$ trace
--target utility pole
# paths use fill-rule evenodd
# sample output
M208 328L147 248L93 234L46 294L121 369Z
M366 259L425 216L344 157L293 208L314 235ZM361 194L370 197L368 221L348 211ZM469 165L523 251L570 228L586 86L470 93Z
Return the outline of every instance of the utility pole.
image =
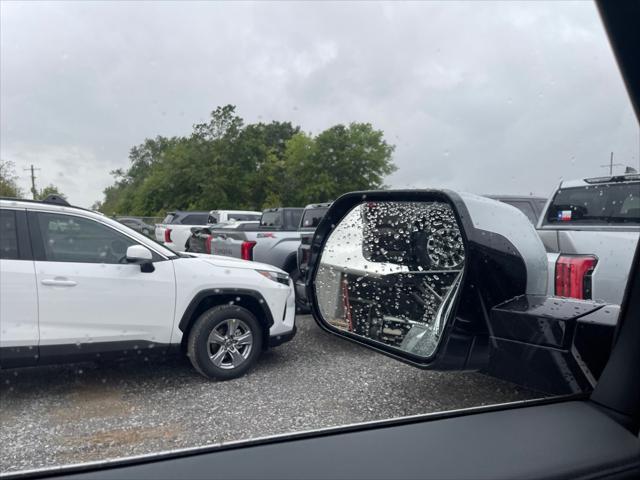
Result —
M41 170L40 168L36 168L32 165L31 164L30 168L26 168L22 170L29 171L30 171L31 179L31 183L32 185L31 190L34 201L35 200L37 196L37 190L35 184L35 178L36 180L35 174L35 170Z
M608 167L609 169L609 174L612 175L613 173L613 167L616 166L625 166L622 164L618 163L614 164L613 161L613 152L611 152L610 156L610 160L609 164L599 166L602 168L604 168Z

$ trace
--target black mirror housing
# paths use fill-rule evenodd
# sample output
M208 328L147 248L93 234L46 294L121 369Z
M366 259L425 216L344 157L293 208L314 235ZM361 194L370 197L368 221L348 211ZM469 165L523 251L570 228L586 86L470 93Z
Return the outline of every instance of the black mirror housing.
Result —
M527 294L545 295L547 288L547 263L545 249L528 219L515 208L487 198L445 190L358 191L344 195L334 202L317 228L311 244L311 254L307 276L307 292L314 318L322 329L416 366L441 370L478 369L488 365L490 350L490 312L493 307L515 297ZM421 295L416 286L424 280L439 302L436 318L443 322L437 331L430 332L437 344L430 350L412 348L412 337L421 337L430 321L423 311L409 315L406 305ZM353 245L347 254L345 232L355 232L361 228L362 247L361 253ZM327 300L326 280L338 272L341 292ZM451 278L448 285L436 292L427 280L444 276ZM376 293L353 286L375 279ZM364 269L372 267L380 272L368 274ZM396 292L384 298L376 292ZM332 268L328 277L325 271L328 265ZM460 272L456 279L448 273ZM334 317L344 315L342 323Z

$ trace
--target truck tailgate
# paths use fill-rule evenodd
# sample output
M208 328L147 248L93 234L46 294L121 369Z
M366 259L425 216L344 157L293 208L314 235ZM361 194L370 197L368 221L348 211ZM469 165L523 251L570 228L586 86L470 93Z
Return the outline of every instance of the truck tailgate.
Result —
M211 254L232 257L240 259L241 257L241 250L243 242L248 240L246 232L239 232L227 231L223 232L214 230L211 233L212 236L210 246L211 244Z
M558 230L558 240L559 252L565 254L594 254L599 260L593 273L593 300L604 300L609 303L621 304L624 288L620 288L626 284L635 249L640 235L640 230L630 230L624 231L602 230Z

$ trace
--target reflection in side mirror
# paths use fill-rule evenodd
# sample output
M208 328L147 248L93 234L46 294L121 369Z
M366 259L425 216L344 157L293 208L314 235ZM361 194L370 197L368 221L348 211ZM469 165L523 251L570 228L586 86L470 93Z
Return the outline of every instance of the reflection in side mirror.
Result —
M327 323L338 329L416 356L427 358L434 354L444 327L459 294L465 262L465 247L458 223L450 205L440 201L426 202L368 202L357 205L348 213L329 235L320 258L315 283L319 311Z

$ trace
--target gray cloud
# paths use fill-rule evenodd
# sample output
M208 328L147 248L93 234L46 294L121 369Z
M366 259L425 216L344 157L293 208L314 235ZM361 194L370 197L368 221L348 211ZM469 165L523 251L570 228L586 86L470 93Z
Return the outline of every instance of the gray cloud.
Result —
M315 133L338 122L367 121L384 130L388 141L397 145L395 159L399 169L386 183L399 187L443 186L483 193L548 193L560 179L602 174L610 151L615 151L617 161L638 166L639 131L597 13L591 3L476 3L213 3L2 3L0 38L0 151L2 158L15 161L20 170L32 163L41 168L39 184L56 183L77 204L89 206L111 182L109 171L127 165L128 148L154 135L184 135L216 106L232 102L247 121L290 120Z

